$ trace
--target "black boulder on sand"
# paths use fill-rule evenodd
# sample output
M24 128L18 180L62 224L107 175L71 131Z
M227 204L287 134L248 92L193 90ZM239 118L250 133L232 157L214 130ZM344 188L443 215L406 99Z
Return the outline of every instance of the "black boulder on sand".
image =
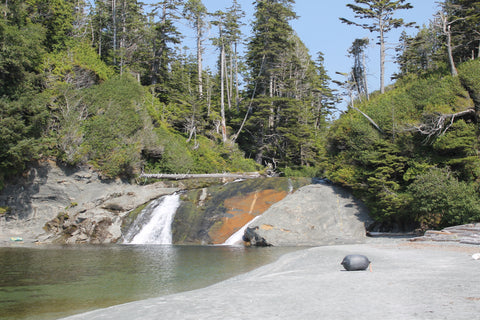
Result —
M370 263L371 263L367 257L363 255L353 254L354 255L349 255L345 256L341 264L347 271L356 271L365 270L369 267Z

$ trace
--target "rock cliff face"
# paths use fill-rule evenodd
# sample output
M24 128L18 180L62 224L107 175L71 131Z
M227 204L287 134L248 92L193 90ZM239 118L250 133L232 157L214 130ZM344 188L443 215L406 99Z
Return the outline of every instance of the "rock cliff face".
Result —
M264 246L312 246L364 242L366 235L366 227L372 222L369 217L367 209L348 192L341 188L326 183L322 183L303 187L280 202L272 206L260 217L253 222L245 232L244 239L253 245Z
M85 243L120 243L129 226L135 223L136 216L147 203L162 196L182 190L180 206L177 210L172 226L173 244L221 244L253 218L258 217L244 235L254 245L313 245L362 241L365 234L365 224L369 221L367 211L348 192L334 186L318 184L312 185L312 179L262 178L226 183L220 179L209 181L205 180L171 183L158 182L146 185L140 185L118 180L105 182L92 170L86 167L73 169L59 166L53 162L46 161L30 169L28 173L11 182L0 194L0 225L0 244L8 242L11 237L22 237L26 242Z
M0 208L6 208L6 213L0 215L0 244L8 242L11 237L21 237L27 242L84 243L114 243L123 241L123 235L131 224L135 223L136 216L147 203L162 196L182 190L182 203L176 214L173 226L173 242L180 244L221 244L232 234L245 225L248 221L261 214L274 203L280 201L290 192L311 182L310 179L263 178L227 183L221 179L166 183L159 182L142 186L119 180L111 181L102 180L96 172L87 167L79 168L68 168L62 167L51 161L46 161L28 170L26 174L9 183L7 187L0 192Z
M62 167L51 161L46 161L32 168L24 175L9 183L5 189L0 192L0 207L6 208L6 213L0 216L0 241L4 242L13 237L21 237L26 241L32 241L36 240L48 242L73 243L105 243L116 242L121 236L121 228L124 216L131 210L153 199L175 192L178 188L169 187L162 183L158 183L144 186L133 184L119 180L107 181L100 179L97 173L87 167L74 169Z

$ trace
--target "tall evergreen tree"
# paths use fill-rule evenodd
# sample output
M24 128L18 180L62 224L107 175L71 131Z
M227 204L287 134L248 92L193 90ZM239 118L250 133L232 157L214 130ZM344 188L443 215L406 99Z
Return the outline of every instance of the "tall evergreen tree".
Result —
M122 74L126 66L130 66L134 62L136 49L143 38L145 21L142 8L136 0L96 0L92 19L93 41L98 50L99 55L106 61L117 68Z
M215 21L213 21L213 24L218 26L219 31L218 38L213 39L213 43L219 48L220 52L219 64L220 76L220 122L222 137L222 141L225 143L227 140L226 124L225 109L225 91L226 69L226 40L224 35L225 21L225 13L221 11L217 11L212 15L215 17Z
M452 23L452 31L454 34L456 46L455 47L455 52L458 61L463 61L480 57L480 1L476 0L445 0L443 6L447 13L449 22Z
M44 44L46 48L50 51L55 49L60 50L65 48L66 44L71 38L73 35L73 26L75 15L75 8L73 2L65 0L33 0L29 5L30 17L33 23L37 23L45 27L46 31L46 36Z
M252 154L258 163L280 166L306 166L315 164L318 159L319 134L325 120L330 91L327 84L329 80L324 71L322 54L320 64L313 62L307 48L294 32L288 22L297 16L292 9L293 1L264 0L256 2L255 20L253 24L254 34L248 45L247 60L250 76L250 93L253 98L244 122L246 130L242 131L238 141L248 154Z
M396 77L410 73L415 73L420 74L440 68L446 60L445 55L443 51L444 47L442 43L441 34L432 22L428 27L421 28L417 34L412 37L403 32L400 38L400 43L396 48L397 54L396 61L400 69L400 75L395 75Z
M243 33L242 35L241 27L245 24L241 21L245 16L245 14L237 0L233 0L232 6L227 9L225 19L225 32L224 30L226 46L226 79L227 97L229 108L230 110L233 99L234 94L237 107L240 99L239 92L239 63L238 48L242 40Z
M37 19L36 23L32 22L32 15L29 13L36 9L20 1L6 2L5 14L0 17L0 98L4 97L15 100L21 97L25 92L38 89L41 85L38 67L42 62L43 57L46 52L45 44L48 32L47 28Z
M280 94L277 89L275 81L278 76L281 56L286 52L290 52L294 45L292 38L293 30L288 21L297 18L293 8L294 0L258 0L254 2L255 6L255 19L252 26L253 34L249 43L247 52L246 61L250 71L251 84L255 84L256 87L255 94L273 97Z
M203 48L204 32L207 27L207 23L206 18L208 13L206 8L201 0L188 0L184 6L184 14L187 20L189 20L195 30L196 34L197 52L197 61L198 91L199 97L202 98L203 96L203 75L202 77L203 69Z
M410 9L414 7L409 3L405 3L405 0L354 0L355 4L346 4L355 14L355 18L362 19L368 19L373 21L371 25L349 20L345 18L339 18L344 23L361 27L369 31L378 33L378 37L380 48L380 89L381 93L385 93L385 71L386 49L386 34L393 29L405 26L411 26L413 23L405 23L403 19L399 18L394 18L394 14L399 10Z
M178 12L181 1L177 0L163 0L153 5L153 9L151 13L150 22L150 39L148 40L149 54L150 58L148 62L147 72L148 84L155 85L160 84L164 86L169 77L168 67L174 56L174 51L171 46L181 43L181 35L174 23L179 17ZM163 88L158 90L164 91Z

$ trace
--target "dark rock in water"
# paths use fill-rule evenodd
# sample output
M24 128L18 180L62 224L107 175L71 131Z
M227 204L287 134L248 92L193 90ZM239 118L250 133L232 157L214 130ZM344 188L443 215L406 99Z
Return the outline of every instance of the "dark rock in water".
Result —
M341 263L347 271L355 271L366 270L369 266L371 262L369 260L366 256L362 255L353 254L353 255L346 255Z
M258 227L256 228L247 228L243 236L243 241L250 244L252 246L256 246L261 247L272 246L263 238L258 236L255 231L259 228Z

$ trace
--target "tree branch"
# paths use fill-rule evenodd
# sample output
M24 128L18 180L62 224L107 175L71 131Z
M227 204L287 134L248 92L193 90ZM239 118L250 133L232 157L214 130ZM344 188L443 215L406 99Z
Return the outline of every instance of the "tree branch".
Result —
M374 126L380 133L384 134L384 132L369 116L356 107L352 106L350 107L360 113Z
M426 136L425 142L428 142L431 138L440 136L444 134L452 125L457 118L461 118L469 116L475 115L475 109L469 109L452 114L438 114L440 113L425 115L425 122L418 125L407 128L407 131L415 131L420 133Z

